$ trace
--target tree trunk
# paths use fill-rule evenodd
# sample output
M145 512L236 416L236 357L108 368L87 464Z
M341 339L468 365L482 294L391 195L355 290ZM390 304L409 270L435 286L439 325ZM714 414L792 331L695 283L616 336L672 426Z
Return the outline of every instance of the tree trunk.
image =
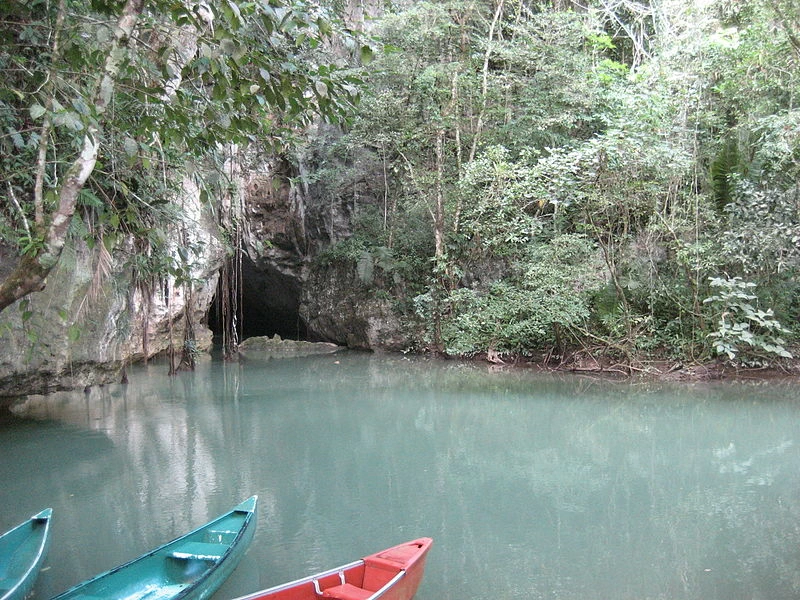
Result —
M435 147L436 163L436 202L434 216L434 226L435 258L437 263L442 263L445 259L445 246L444 242L445 236L444 225L445 227L444 208L444 153L443 151L445 132L443 127L437 131Z
M13 271L0 285L0 311L26 295L44 288L46 277L58 262L66 241L68 229L74 213L78 196L95 167L98 155L101 130L98 122L88 125L84 138L82 150L67 172L58 194L59 204L49 220L49 227L39 227L39 232L43 237L41 250L35 255L25 255ZM101 117L112 100L116 78L121 64L124 59L130 38L144 5L144 0L127 0L116 26L114 40L106 58L102 77L97 84L92 98L95 111Z
M47 162L47 151L52 123L50 116L53 107L52 94L47 98L46 107L46 112L40 134L34 190L34 202L35 222L37 227L44 227L44 184ZM51 66L48 78L48 89L52 91L56 74L55 64L60 52L60 37L66 14L66 0L59 0L56 19L54 28L51 52Z
M493 40L497 26L503 14L504 0L499 0L494 13L487 37L487 45L484 57L482 72L481 99L482 103L478 117L468 161L472 162L475 158L481 136L483 126L483 122L488 104L488 90L489 68L490 60L493 49Z

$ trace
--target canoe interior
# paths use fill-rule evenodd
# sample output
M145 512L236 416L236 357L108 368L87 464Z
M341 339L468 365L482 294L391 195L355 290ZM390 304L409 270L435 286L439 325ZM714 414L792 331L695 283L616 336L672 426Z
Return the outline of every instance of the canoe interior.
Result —
M255 521L253 511L235 510L184 536L170 542L145 555L82 583L58 596L58 600L82 598L87 600L115 598L129 600L164 600L177 597L184 598L207 597L218 587L236 566L236 560L230 560L230 554L234 552L243 553L253 536ZM203 593L197 596L190 591L218 570L224 568L224 573L214 575L214 583L204 582ZM226 567L222 566L223 561L230 561Z
M421 538L368 556L361 560L340 567L243 597L237 600L318 600L326 597L335 600L366 600L370 598L385 600L409 600L414 596L423 576L427 553L433 541L428 538Z
M52 513L52 509L47 509L10 530L0 537L0 599L4 600L23 597L32 586L46 554L49 543L50 520Z

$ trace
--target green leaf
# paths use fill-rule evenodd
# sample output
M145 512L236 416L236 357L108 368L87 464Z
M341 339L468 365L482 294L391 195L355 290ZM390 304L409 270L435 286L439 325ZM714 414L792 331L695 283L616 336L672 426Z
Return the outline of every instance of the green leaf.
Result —
M217 82L214 86L212 90L212 96L213 100L218 101L222 101L227 97L228 93L229 86L229 82L222 80Z
M24 139L21 134L17 131L9 127L8 131L14 145L18 149L22 149L25 147L25 143Z
M321 17L317 19L316 24L318 29L323 36L331 35L332 29L331 24L326 20Z
M365 284L369 285L373 282L374 270L374 264L372 254L368 251L365 250L361 255L357 263L356 268L359 279Z
M35 120L42 116L46 113L46 109L38 103L34 103L34 104L30 106L29 111L31 118Z
M230 0L228 0L227 4L223 6L223 11L231 23L231 28L234 30L238 30L241 26L241 13L239 7L237 3Z
M103 203L101 199L89 188L83 188L80 192L78 196L78 201L79 205L80 205L97 209L103 207Z
M80 115L85 116L89 116L91 112L90 109L82 97L77 97L72 100L71 104Z
M231 38L225 38L220 41L220 50L223 54L228 55L233 55L237 49L237 45Z
M368 45L363 45L360 49L360 56L362 64L366 65L372 62L374 55L373 51Z
M130 157L136 157L139 151L139 147L138 143L134 139L130 137L126 137L123 144L125 152Z
M83 128L83 123L76 112L67 110L63 110L57 113L56 113L53 119L54 124L65 127L74 131L81 131Z

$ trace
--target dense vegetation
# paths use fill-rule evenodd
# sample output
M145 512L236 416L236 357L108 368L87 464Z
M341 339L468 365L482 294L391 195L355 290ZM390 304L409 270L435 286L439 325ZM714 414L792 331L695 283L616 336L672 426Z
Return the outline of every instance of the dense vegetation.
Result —
M334 156L349 156L349 172L320 170L332 195L348 196L348 184L371 176L372 194L362 195L360 234L346 246L359 267L372 263L369 282L397 299L398 308L426 325L428 347L447 353L560 357L575 350L631 363L650 358L705 360L715 356L745 364L762 364L788 357L800 314L797 277L800 257L800 70L800 9L785 0L618 0L531 2L411 2L377 21L374 34L384 50L376 56L355 120L321 162L332 163Z
M463 355L562 357L578 352L633 363L651 358L705 360L716 356L743 364L765 364L789 357L800 314L797 277L800 260L800 9L790 0L463 0L404 2L373 9L377 17L355 24L371 36L368 48L334 16L353 12L350 5L277 1L188 3L178 0L5 1L0 9L0 144L0 238L22 256L19 269L0 289L0 309L36 289L56 260L68 234L111 250L120 234L136 236L130 268L140 274L181 273L181 264L159 251L170 216L173 172L206 173L222 167L230 143L301 156L309 176L328 201L354 206L356 233L319 258L350 263L373 295L391 300L418 337L418 348ZM225 195L225 179L206 177L198 181L210 203ZM341 122L338 127L307 127L319 118Z
M19 249L19 266L0 285L0 310L39 288L57 260L69 235L111 252L123 237L133 237L129 268L144 280L168 272L177 277L185 276L186 256L177 261L163 251L166 225L174 221L175 191L183 175L193 178L207 199L220 203L228 191L220 173L233 145L254 144L260 150L280 151L290 144L295 131L315 118L340 118L351 106L360 81L352 72L320 59L323 46L333 44L334 17L319 6L302 2L185 2L181 0L10 0L0 5L0 126L3 151L0 157L0 188L5 199L0 216L0 238ZM352 41L343 30L338 32L335 42Z

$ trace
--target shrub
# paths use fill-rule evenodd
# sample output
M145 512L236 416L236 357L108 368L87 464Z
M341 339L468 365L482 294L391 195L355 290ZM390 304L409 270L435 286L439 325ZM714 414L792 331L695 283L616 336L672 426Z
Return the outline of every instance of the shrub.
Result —
M589 317L589 298L594 289L602 283L593 264L594 247L584 236L574 234L556 236L551 242L534 245L525 258L517 263L511 276L494 284L485 292L464 288L451 292L447 299L451 311L443 324L442 334L448 353L468 355L492 350L500 354L517 353L526 354L564 343L564 336L581 326Z
M766 364L780 357L792 359L792 355L785 347L786 342L781 336L789 333L775 317L771 308L765 311L753 306L758 297L751 291L756 287L755 283L743 281L740 277L726 278L710 278L710 286L717 290L716 294L704 300L704 304L709 305L716 316L718 328L707 336L713 342L713 351L720 356L726 356L727 360L753 366Z

